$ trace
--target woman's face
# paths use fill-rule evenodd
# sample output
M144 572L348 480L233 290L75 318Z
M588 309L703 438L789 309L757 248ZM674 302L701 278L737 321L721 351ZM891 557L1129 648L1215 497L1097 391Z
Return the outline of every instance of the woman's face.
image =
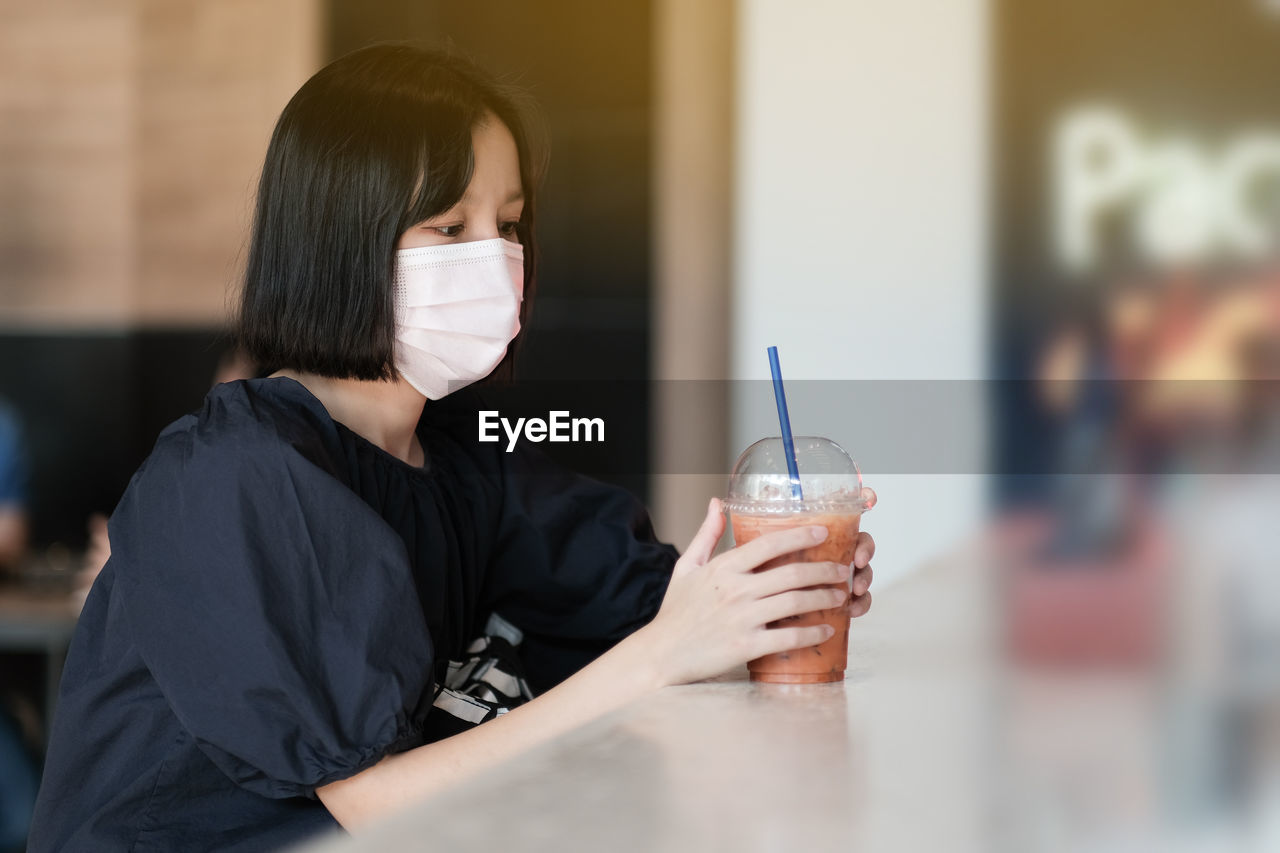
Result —
M474 165L472 178L462 198L450 210L415 225L401 235L397 248L402 249L485 240L499 237L515 242L519 241L516 228L524 208L516 142L507 127L493 115L488 115L472 130Z

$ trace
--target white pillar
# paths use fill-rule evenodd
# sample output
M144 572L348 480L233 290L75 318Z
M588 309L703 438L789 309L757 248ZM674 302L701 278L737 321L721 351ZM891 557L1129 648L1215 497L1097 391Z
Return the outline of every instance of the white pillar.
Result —
M981 379L985 376L988 68L986 0L806 0L794 3L742 0L739 7L737 78L735 256L731 373L736 379L768 379L765 346L779 345L786 378L834 380ZM985 485L981 476L874 470L867 475L882 501L865 525L878 539L877 585L945 549L972 531L983 516ZM816 411L791 409L795 431L824 433L843 443L856 459L875 449L857 446L852 420L860 416L855 398L848 407ZM733 407L732 442L735 451L778 428L772 407L738 393ZM981 406L962 412L927 412L938 428L962 429L978 467L985 433ZM966 423L946 424L959 415Z

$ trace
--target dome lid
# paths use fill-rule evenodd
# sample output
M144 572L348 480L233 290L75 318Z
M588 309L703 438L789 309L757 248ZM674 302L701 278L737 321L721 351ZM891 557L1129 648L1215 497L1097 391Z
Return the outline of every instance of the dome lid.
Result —
M742 513L845 512L865 512L875 505L875 492L863 488L859 467L842 447L829 439L816 436L795 436L794 444L803 500L794 497L782 438L774 436L755 442L741 454L731 474L725 506L732 512Z

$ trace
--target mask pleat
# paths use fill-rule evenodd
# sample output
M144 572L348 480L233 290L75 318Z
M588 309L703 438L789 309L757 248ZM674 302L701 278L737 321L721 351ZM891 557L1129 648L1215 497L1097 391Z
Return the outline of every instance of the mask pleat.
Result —
M502 359L511 340L519 330L519 309L522 299L523 277L522 247L503 240L493 240L398 251L394 283L396 323L396 367L409 383L430 399L437 399L488 374Z

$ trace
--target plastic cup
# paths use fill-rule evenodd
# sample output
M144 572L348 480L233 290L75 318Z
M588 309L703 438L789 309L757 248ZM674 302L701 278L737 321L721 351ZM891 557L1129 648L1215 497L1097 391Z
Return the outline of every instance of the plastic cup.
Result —
M761 535L798 526L820 525L828 528L828 538L814 546L775 558L755 569L762 572L795 562L836 562L850 565L854 557L862 514L874 506L874 493L864 488L858 466L840 446L827 438L801 435L793 440L804 498L794 499L782 438L773 436L755 443L740 456L733 472L725 504L736 545L744 544ZM843 680L847 662L849 620L846 601L840 606L804 614L771 623L770 627L828 624L835 630L832 636L819 645L773 654L748 662L752 681L783 683L819 683ZM851 589L849 582L822 587Z

